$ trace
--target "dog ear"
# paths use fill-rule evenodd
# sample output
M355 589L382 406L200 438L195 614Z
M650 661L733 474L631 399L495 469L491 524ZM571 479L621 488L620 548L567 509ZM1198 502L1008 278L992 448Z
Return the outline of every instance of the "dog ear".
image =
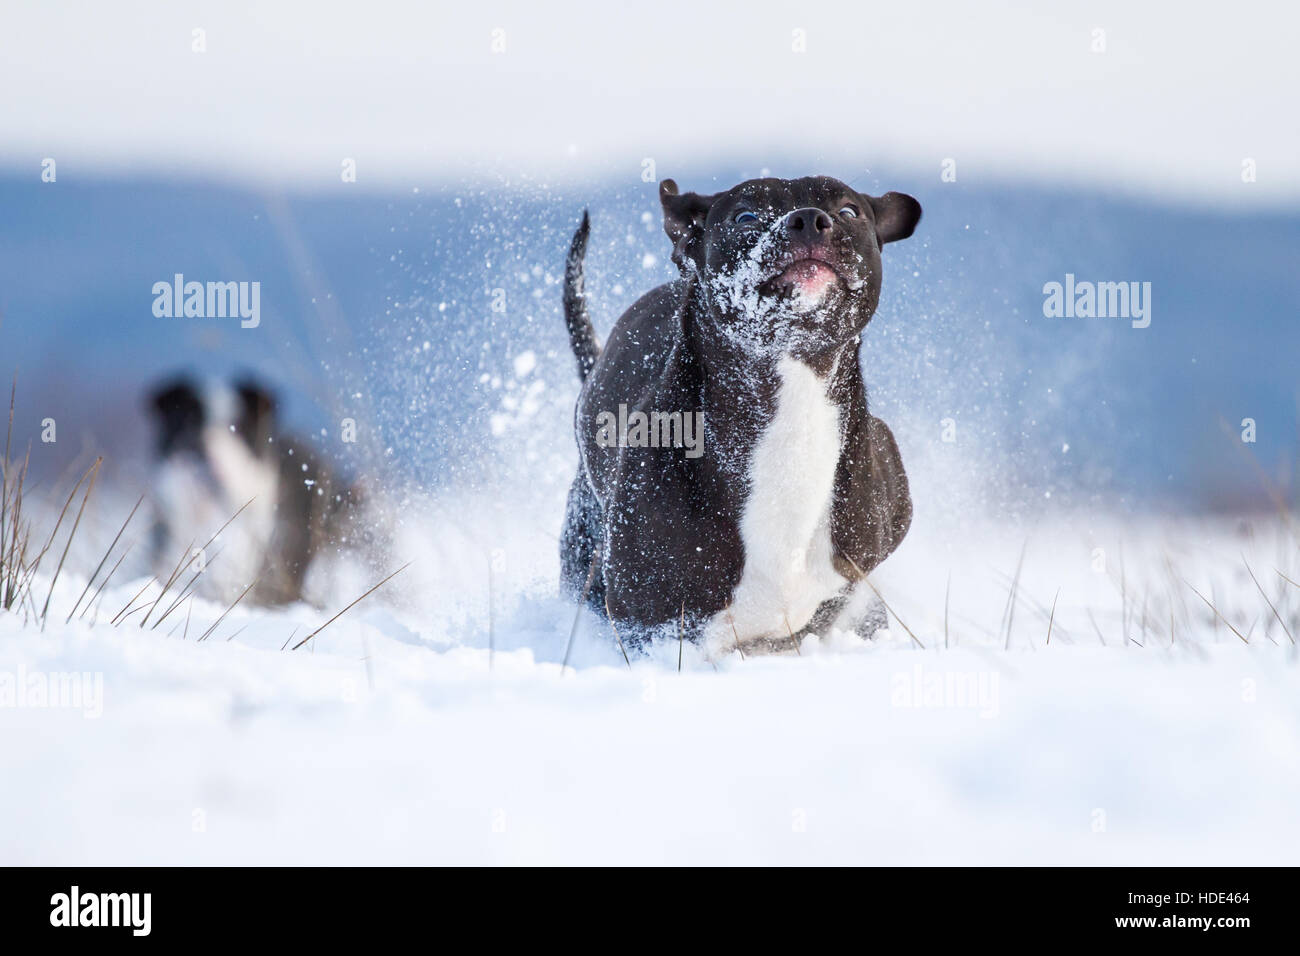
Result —
M699 240L702 236L704 223L716 196L704 196L694 193L679 194L677 185L671 178L660 182L660 198L663 211L665 232L673 243L672 259L684 273L693 267L702 267L702 249Z
M864 197L870 204L874 212L878 241L882 246L887 243L908 238L912 235L922 215L921 207L918 201L909 195L891 191L880 197Z
M193 383L185 378L178 378L160 384L147 394L144 407L152 419L155 427L155 447L158 454L166 456L175 447L191 445L203 427L205 415L202 401Z
M201 403L196 390L191 382L183 378L179 378L158 385L148 395L146 401L146 409L152 414L164 419L198 412L201 408Z
M277 406L274 396L258 382L250 378L245 378L235 382L235 390L239 400L237 420L237 430L257 445L264 444L274 432Z

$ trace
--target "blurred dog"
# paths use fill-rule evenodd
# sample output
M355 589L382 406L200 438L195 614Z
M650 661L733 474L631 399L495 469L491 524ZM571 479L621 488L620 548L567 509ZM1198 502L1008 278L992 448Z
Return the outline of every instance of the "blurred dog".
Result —
M888 426L869 412L858 343L881 295L883 245L910 237L921 216L920 204L900 192L871 197L829 177L751 180L714 195L680 194L671 179L660 185L664 224L682 278L648 292L619 319L602 349L596 340L583 294L583 260L590 228L585 214L567 260L563 306L583 386L574 416L581 461L569 498L562 548L563 587L636 631L669 626L717 651L740 645L770 647L835 624L868 634L881 623L880 611L856 612L848 600L861 580L899 546L912 520L911 498L899 451ZM680 441L670 428L695 421L703 435ZM623 422L635 419L640 429L624 435Z
M184 560L196 571L203 567L200 592L230 600L256 580L248 599L265 604L281 604L301 599L309 565L329 544L348 540L359 497L356 489L339 481L309 444L277 429L275 397L254 379L200 382L181 376L157 387L146 403L155 425L153 563L162 581ZM240 513L206 550L198 551L236 512Z

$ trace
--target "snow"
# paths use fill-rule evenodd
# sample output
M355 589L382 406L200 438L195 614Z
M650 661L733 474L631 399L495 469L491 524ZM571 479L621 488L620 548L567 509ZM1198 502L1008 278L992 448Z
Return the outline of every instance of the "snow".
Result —
M567 667L562 667L574 611L554 596L554 540L520 516L468 499L442 505L463 519L456 538L432 509L394 547L424 546L410 570L324 630L300 651L286 650L366 588L362 581L335 588L329 607L235 608L206 641L195 641L225 607L195 602L187 640L171 618L156 630L106 622L144 581L111 584L95 625L52 612L44 632L17 614L0 612L0 728L5 744L0 861L23 864L484 863L1277 864L1294 862L1300 711L1295 649L1240 569L1245 557L1294 633L1299 594L1271 569L1293 574L1294 542L1278 522L1097 521L1056 514L1022 527L1009 522L961 527L923 511L907 542L872 578L925 649L896 625L869 645L843 633L807 641L798 655L705 660L695 648L666 643L627 664L600 620L583 615ZM43 706L13 694L15 678L76 673L103 679L99 706ZM1251 640L1238 639L1188 590L1164 586L1166 560ZM487 610L487 566L468 541L498 541L492 611ZM999 625L1021 551L1025 552L1009 643ZM64 573L52 607L70 607L85 581ZM1057 598L1050 644L1046 609Z

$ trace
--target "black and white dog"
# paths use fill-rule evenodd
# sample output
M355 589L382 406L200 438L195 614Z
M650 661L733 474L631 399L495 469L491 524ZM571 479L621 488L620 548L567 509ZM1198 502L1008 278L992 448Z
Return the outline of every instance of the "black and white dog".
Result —
M230 600L256 579L248 599L268 605L302 599L304 580L312 560L331 542L346 537L357 496L353 489L340 483L307 443L278 431L275 401L270 392L252 379L198 382L181 377L158 386L146 403L155 425L153 564L164 581L181 560L203 568L199 592ZM242 506L243 510L204 554L191 554L188 549L200 549Z
M900 454L889 427L869 413L859 354L860 335L878 306L884 244L911 236L922 214L916 199L898 192L868 197L829 177L750 180L717 195L680 194L671 179L659 186L665 226L682 278L648 292L619 319L602 349L597 342L585 303L582 272L590 224L585 214L570 248L563 291L566 320L583 383L574 416L581 463L569 495L561 552L563 588L608 614L625 636L681 627L710 652L779 646L833 624L869 634L872 624L845 618L854 586L899 546L911 523L912 505ZM702 423L702 448L690 448L671 430L692 419Z

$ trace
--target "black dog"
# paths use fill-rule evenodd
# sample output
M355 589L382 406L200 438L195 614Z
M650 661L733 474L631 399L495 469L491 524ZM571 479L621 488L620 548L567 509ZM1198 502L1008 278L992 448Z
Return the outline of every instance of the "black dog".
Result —
M922 212L915 199L899 193L868 197L829 177L751 180L716 195L679 194L671 179L659 186L665 226L682 278L647 293L619 319L603 349L598 346L585 304L581 277L590 224L585 214L568 253L564 292L566 321L584 385L575 410L581 465L569 494L562 548L562 585L607 613L624 636L680 627L712 651L755 644L772 646L834 623L844 610L855 584L897 548L911 523L912 505L897 445L887 425L869 413L858 351L860 335L877 307L881 288L881 246L911 236ZM702 421L702 449L688 445L690 421Z
M303 597L303 583L312 560L331 542L346 538L357 501L357 492L339 481L309 444L279 431L274 397L254 380L196 382L180 377L153 390L146 404L155 422L153 561L164 581L180 560L202 562L201 593L229 599L257 580L248 600L266 604L290 603ZM184 553L187 548L199 548L238 511L239 515L201 557Z

